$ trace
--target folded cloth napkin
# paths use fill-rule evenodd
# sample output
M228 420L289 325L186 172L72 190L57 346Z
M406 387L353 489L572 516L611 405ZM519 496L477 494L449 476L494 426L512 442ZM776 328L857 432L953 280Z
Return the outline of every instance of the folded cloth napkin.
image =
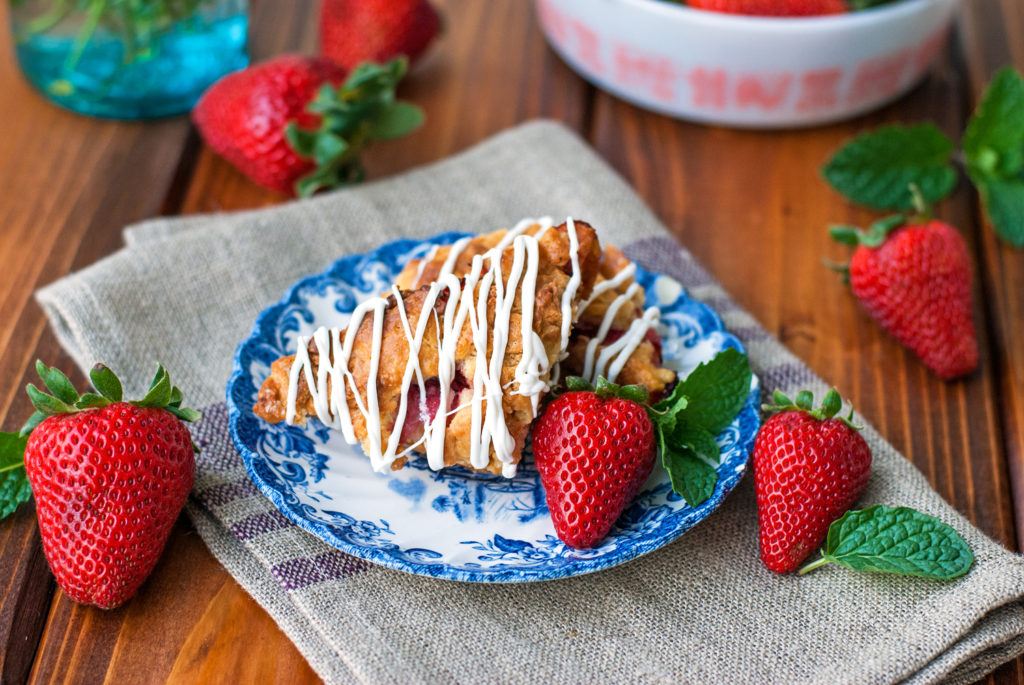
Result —
M548 215L584 218L646 268L670 274L722 315L727 326L742 339L765 389L826 391L827 386L742 310L667 232L625 183L572 133L556 124L539 122L518 127L443 162L384 181L266 210L150 221L125 230L127 248L37 293L61 342L83 370L102 359L127 378L145 378L159 359L170 369L193 406L208 406L194 433L204 446L187 511L212 552L282 627L327 682L590 682L970 682L1024 651L1024 560L986 537L940 498L917 470L868 426L863 432L874 453L873 476L860 504L908 505L941 518L959 530L976 553L976 566L958 582L940 582L827 567L805 577L774 575L759 562L754 492L749 476L713 515L675 543L642 558L597 574L540 583L489 585L435 580L379 567L336 550L291 524L251 483L229 437L223 398L235 347L249 332L256 316L301 276L319 271L343 254L363 252L397 237L425 237L448 230L492 230L527 216Z

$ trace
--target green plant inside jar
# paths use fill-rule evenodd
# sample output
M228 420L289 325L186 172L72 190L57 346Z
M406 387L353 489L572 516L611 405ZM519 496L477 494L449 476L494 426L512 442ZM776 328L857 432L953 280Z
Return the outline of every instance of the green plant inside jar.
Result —
M19 61L28 80L53 101L82 113L119 118L143 118L187 111L204 89L225 73L245 66L248 60L244 45L247 23L245 0L11 0L12 24Z

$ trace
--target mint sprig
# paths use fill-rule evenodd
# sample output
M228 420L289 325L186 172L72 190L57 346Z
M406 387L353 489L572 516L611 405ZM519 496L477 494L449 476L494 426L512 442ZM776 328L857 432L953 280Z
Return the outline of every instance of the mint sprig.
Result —
M398 138L419 127L425 118L418 107L395 99L395 88L407 71L408 63L403 56L384 64L364 63L355 68L341 87L325 84L307 107L307 111L322 117L318 129L302 129L293 121L286 127L285 138L298 155L315 161L317 168L296 182L296 194L306 198L321 189L361 182L365 177L365 170L360 159L361 152L370 141Z
M656 431L663 465L669 474L673 490L685 499L690 506L697 506L707 500L713 493L718 481L717 472L710 462L719 460L720 452L715 436L729 425L742 408L750 392L752 374L747 356L733 348L727 348L707 362L703 363L677 384L670 395L652 407L649 414Z
M32 495L24 466L24 456L29 434L49 417L65 414L73 414L105 406L122 401L122 385L116 375L103 364L96 364L90 372L90 380L96 393L79 394L65 374L56 368L47 366L38 360L35 367L46 392L29 383L26 389L35 410L17 434L0 432L0 519L5 518ZM183 398L182 391L171 383L169 374L161 364L157 370L149 389L143 399L129 402L135 406L165 409L183 421L196 421L202 417L199 411L182 406Z
M934 203L946 197L955 185L957 176L953 163L957 158L954 142L931 122L909 126L887 126L857 137L838 150L822 169L825 179L849 200L878 210L909 209L914 201L908 187L916 185L927 202ZM968 176L979 192L984 208L998 235L1016 247L1024 247L1024 114L1024 77L1012 67L1006 67L995 74L968 124L962 139L963 161Z
M939 579L953 579L966 574L973 564L974 556L969 546L953 528L936 518L906 507L891 507L877 505L861 510L848 512L830 525L821 558L803 567L798 573L802 575L829 563L834 563L857 571L872 571Z

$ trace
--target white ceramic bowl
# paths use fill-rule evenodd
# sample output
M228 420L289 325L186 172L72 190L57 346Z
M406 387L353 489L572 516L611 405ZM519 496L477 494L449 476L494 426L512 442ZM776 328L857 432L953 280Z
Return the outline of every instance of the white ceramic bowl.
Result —
M554 49L580 74L597 85L647 109L690 120L738 127L769 128L809 126L848 118L882 106L910 89L923 75L945 43L959 0L904 0L865 11L839 15L799 18L751 17L703 11L659 0L535 0L542 28Z

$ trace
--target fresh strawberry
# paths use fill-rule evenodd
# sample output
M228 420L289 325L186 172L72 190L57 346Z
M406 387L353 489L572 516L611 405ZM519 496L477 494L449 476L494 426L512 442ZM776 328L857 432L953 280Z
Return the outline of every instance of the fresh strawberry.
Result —
M824 539L831 523L850 509L868 482L872 457L867 443L848 419L834 418L841 408L840 395L833 389L825 397L820 409L812 409L813 398L810 392L799 392L795 403L776 390L774 406L766 406L765 411L779 411L764 422L756 437L753 455L753 466L760 533L761 558L769 569L778 573L793 571Z
M209 146L260 185L290 195L308 196L319 190L362 180L364 171L358 155L370 140L399 137L420 125L423 113L411 105L394 101L394 88L406 72L406 63L399 58L383 66L365 63L351 71L325 58L285 55L223 77L207 90L192 111L192 120Z
M839 241L856 248L848 268L849 283L855 295L868 313L942 378L951 379L970 373L978 364L978 349L972 313L970 257L963 239L955 229L941 221L929 220L907 223L902 215L878 222L866 232L847 227L834 227L831 234Z
M441 23L438 13L427 0L323 0L320 17L320 50L322 55L350 69L365 61L381 62L404 54L412 64L424 53L438 33Z
M693 8L724 13L760 16L813 16L845 13L850 10L844 0L690 0L686 3Z
M132 596L154 568L193 483L195 461L191 437L181 420L197 420L198 412L181 407L181 391L172 385L167 373L161 366L147 395L137 402L121 402L121 385L112 371L98 364L90 374L98 393L79 396L63 373L37 362L37 370L52 396L30 385L28 390L37 410L22 432L30 432L24 446L24 470L36 501L36 508L44 552L60 588L74 601L106 608L116 608ZM7 452L2 455L9 468L18 466ZM4 444L11 448L10 434Z
M605 537L651 473L656 459L654 428L642 403L603 392L575 391L565 393L549 404L533 429L533 452L557 535L566 545L576 548L590 548Z

